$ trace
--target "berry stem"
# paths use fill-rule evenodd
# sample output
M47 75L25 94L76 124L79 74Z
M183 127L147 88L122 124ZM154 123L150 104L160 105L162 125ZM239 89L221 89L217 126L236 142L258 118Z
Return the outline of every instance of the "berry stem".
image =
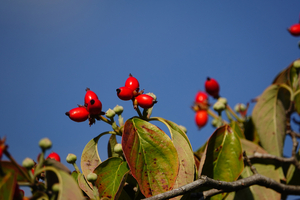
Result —
M99 116L100 120L101 120L111 125L112 125L113 122L101 115Z
M138 106L137 105L136 110L140 118L143 118L143 116Z
M215 119L220 119L220 117L210 109L207 110L207 111L209 115ZM225 120L222 120L223 124L227 124L229 123Z
M122 115L121 114L119 115L118 116L119 125L120 127L124 125L124 121Z
M234 116L237 120L239 122L244 122L244 120L239 117L227 103L226 105L226 114L228 112ZM229 120L232 121L232 120L233 119ZM228 118L230 119L229 116Z

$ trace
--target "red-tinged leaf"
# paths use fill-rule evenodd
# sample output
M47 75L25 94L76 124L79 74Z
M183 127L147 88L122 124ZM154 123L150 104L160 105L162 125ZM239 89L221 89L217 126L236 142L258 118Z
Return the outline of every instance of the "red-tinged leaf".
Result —
M280 200L281 198L281 194L271 189L264 187L256 185L253 185L248 188L238 191L235 195L235 199L245 199L270 200ZM256 162L252 160L253 165L259 173L274 180L278 182L280 182L280 173L276 168L273 163L266 163L268 162L262 163ZM242 147L244 152L245 150L248 156L255 154L253 153L255 152L265 154L267 154L267 152L259 146L256 144L252 142L247 140L241 139L241 141ZM253 174L249 166L245 166L245 167L240 177L241 178L245 178L250 176L253 175Z
M126 178L129 172L129 167L128 169L127 163L120 158L115 157L111 157L105 161L100 164L94 171L98 176L97 180L96 180L95 184L98 189L99 195L100 198L111 199L118 199L122 191L122 189L126 180Z
M94 198L94 196L93 191L88 182L83 175L84 174L78 174L77 180L78 184L78 185L86 195L92 199Z
M15 166L12 162L6 161L1 161L1 166L4 172L5 173L12 172L16 177L18 182L28 182L28 181L23 174L19 169L20 168L26 175L27 171L25 167L19 166L19 168ZM0 179L1 181L1 177L0 175Z
M13 200L13 198L15 187L14 187L17 183L17 181L13 173L14 172L7 172L4 177L0 176L0 200Z
M132 173L132 174L139 184L139 188L144 195L148 197L174 189L173 188L178 174L179 166L178 154L170 138L160 129L154 125L138 118L133 118L126 121L122 138L122 145L124 154Z
M258 101L253 110L252 118L258 134L260 139L261 145L268 153L281 157L283 152L283 146L286 133L286 117L285 110L289 105L287 98L289 99L289 94L288 96L287 90L279 85L272 85L267 88L259 98Z
M62 170L57 169L53 167L44 167L46 168L40 170L45 170L46 176L47 186L50 190L54 184L58 183L59 190L57 200L80 200L84 199L81 189L79 188L77 183L72 176L68 173Z
M170 121L166 120L165 119L157 117L153 119L156 119L164 123L168 128L170 132L172 139L174 145L177 151L179 160L179 170L177 178L173 189L175 189L192 182L193 180L194 182L195 174L195 163L193 151L189 140L187 136L178 126L178 125ZM172 198L173 199L181 199L182 197L183 196L179 196Z
M94 170L101 162L98 151L98 141L102 134L99 135L88 142L85 147L82 153L81 160L81 169L84 176L87 177L88 174L94 171Z
M225 125L218 128L212 135L209 139L204 155L201 159L199 171L199 175L206 175L211 178L218 180L230 182L237 180L244 168L241 143L238 135L231 129L229 125ZM213 199L220 199L224 198L226 194L218 194L210 198Z

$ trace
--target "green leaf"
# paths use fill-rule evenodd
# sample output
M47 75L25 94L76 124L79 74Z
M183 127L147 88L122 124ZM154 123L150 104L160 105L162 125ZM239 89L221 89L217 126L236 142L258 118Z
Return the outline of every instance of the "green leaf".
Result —
M193 151L189 140L187 136L178 126L178 125L173 122L158 117L154 119L157 119L165 124L168 128L170 132L172 139L174 145L177 151L179 160L179 170L177 178L173 189L175 189L192 182L193 180L194 182L195 174L195 161ZM174 198L171 199L181 199L182 196L178 196Z
M212 135L209 139L204 155L201 159L199 174L206 175L211 178L218 180L230 182L237 180L244 168L243 158L242 151L241 143L238 135L231 129L229 125L225 125L218 128ZM211 199L222 199L227 194L220 194L212 197Z
M6 173L12 172L16 177L18 182L28 182L28 181L23 174L19 169L20 168L26 175L27 173L27 172L26 168L25 168L21 166L19 166L19 168L15 166L12 162L6 161L0 161L2 163L0 163L2 168L5 174ZM0 175L0 179L1 181L1 177Z
M245 137L244 133L239 124L239 122L235 121L231 121L230 126L231 127L233 131L235 131L236 134L241 138L245 138Z
M0 199L3 200L12 200L15 188L14 186L17 184L17 181L15 177L13 172L9 171L3 176L4 177L0 176Z
M94 170L101 162L101 160L98 153L98 149L97 147L99 138L103 135L101 134L99 135L88 142L85 147L82 153L81 160L81 169L84 176L87 177L88 174L94 171Z
M111 136L108 142L108 158L113 157L119 157L119 156L118 154L114 152L114 146L117 144L116 135L111 135Z
M58 183L59 185L59 191L58 195L57 200L65 200L69 199L76 200L80 200L84 199L81 189L79 188L77 183L71 175L63 170L60 170L53 167L44 167L46 168L40 170L46 170L46 178L47 186L50 190L52 188L53 184Z
M139 118L133 118L126 121L122 138L122 145L125 157L131 170L133 176L138 182L141 192L147 197L171 190L174 186L178 174L179 166L178 154L171 139L160 129L156 126Z
M285 98L289 98L287 94L287 90L279 85L272 85L267 88L259 98L258 101L253 110L252 118L258 134L260 139L260 142L263 148L269 153L281 157L283 152L283 146L285 137L286 129L286 118L285 109L289 106L289 102Z
M281 199L281 195L275 191L271 189L264 187L256 185L253 185L248 188L241 190L237 192L235 198L238 199L253 200L251 199L262 200L279 200ZM261 163L261 159L257 161L253 160L251 162L258 172L258 173L270 178L278 182L280 182L280 173L276 168L276 167L273 163L269 163L267 162ZM241 138L241 142L242 146L244 152L245 150L248 156L252 155L256 152L264 154L267 154L267 152L259 146L256 144L247 140ZM245 178L250 176L253 175L253 174L249 166L245 166L244 170L241 175L240 178Z
M105 161L100 164L94 171L98 176L97 180L96 180L95 184L98 189L100 199L101 198L114 199L118 199L119 195L120 195L126 179L129 169L126 162L124 161L120 158L115 157L111 157Z
M289 66L279 73L275 79L274 78L273 84L286 84L291 87L295 91L300 87L299 78L296 70L293 66L293 63L296 61L293 61Z

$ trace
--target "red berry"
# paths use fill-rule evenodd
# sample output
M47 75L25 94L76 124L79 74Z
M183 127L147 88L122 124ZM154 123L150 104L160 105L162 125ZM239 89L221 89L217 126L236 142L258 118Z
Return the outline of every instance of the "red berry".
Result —
M208 77L205 83L205 89L208 94L215 98L218 98L219 96L219 92L220 88L218 83L215 79L211 78Z
M53 152L51 152L46 159L53 159L59 162L60 162L60 157L57 153Z
M198 127L201 128L205 126L207 124L208 120L208 114L206 110L199 110L198 112L197 110L195 117L195 121Z
M70 110L71 111L65 113L70 119L76 122L82 122L87 120L88 118L89 113L85 107L76 107L78 108L74 108Z
M296 36L300 36L300 24L296 24L292 25L289 29L288 27L288 31L289 31L291 35Z
M208 102L208 95L204 92L200 91L196 94L195 98L195 102L198 103L202 103L207 104Z
M88 88L87 87L86 92L84 100L84 103L87 104L91 101L90 100L94 99L98 99L98 96L95 94L97 93L95 93Z
M154 98L146 94L140 94L142 95L138 95L136 98L137 101L139 106L143 108L150 108L157 102L153 99Z
M0 146L0 161L1 161L3 154L3 150Z
M133 95L133 90L127 87L121 87L118 89L116 89L117 93L117 96L122 100L126 100L124 101L132 99Z
M92 115L99 115L101 112L102 108L102 104L100 100L98 99L93 99L91 100L90 100L87 106L87 111Z
M138 89L139 87L139 83L137 79L130 74L125 83L125 87L127 87L133 90L133 91Z

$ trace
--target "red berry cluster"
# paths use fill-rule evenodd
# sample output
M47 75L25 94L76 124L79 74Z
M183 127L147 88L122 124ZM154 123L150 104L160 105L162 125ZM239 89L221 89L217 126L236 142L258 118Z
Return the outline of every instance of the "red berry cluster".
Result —
M145 109L150 108L157 102L152 96L145 94L143 94L143 90L141 91L139 91L139 83L137 79L130 74L129 73L129 77L125 82L125 86L116 89L117 92L117 96L122 100L126 101L128 100L132 100L134 104L135 108L136 108L137 105Z
M76 122L82 122L87 120L88 119L89 119L89 123L91 126L94 122L95 124L95 118L98 119L99 117L99 115L104 114L102 111L102 104L97 95L92 91L88 88L87 87L86 92L84 99L84 106L79 105L79 107L74 108L70 110L71 111L65 113L70 119Z
M200 91L196 94L194 104L192 108L196 112L195 117L195 122L199 129L203 127L207 124L209 116L208 118L208 115L207 110L209 106L209 103L208 94L214 98L217 99L221 96L219 96L220 87L218 83L215 79L211 78L208 77L204 84L206 92Z

